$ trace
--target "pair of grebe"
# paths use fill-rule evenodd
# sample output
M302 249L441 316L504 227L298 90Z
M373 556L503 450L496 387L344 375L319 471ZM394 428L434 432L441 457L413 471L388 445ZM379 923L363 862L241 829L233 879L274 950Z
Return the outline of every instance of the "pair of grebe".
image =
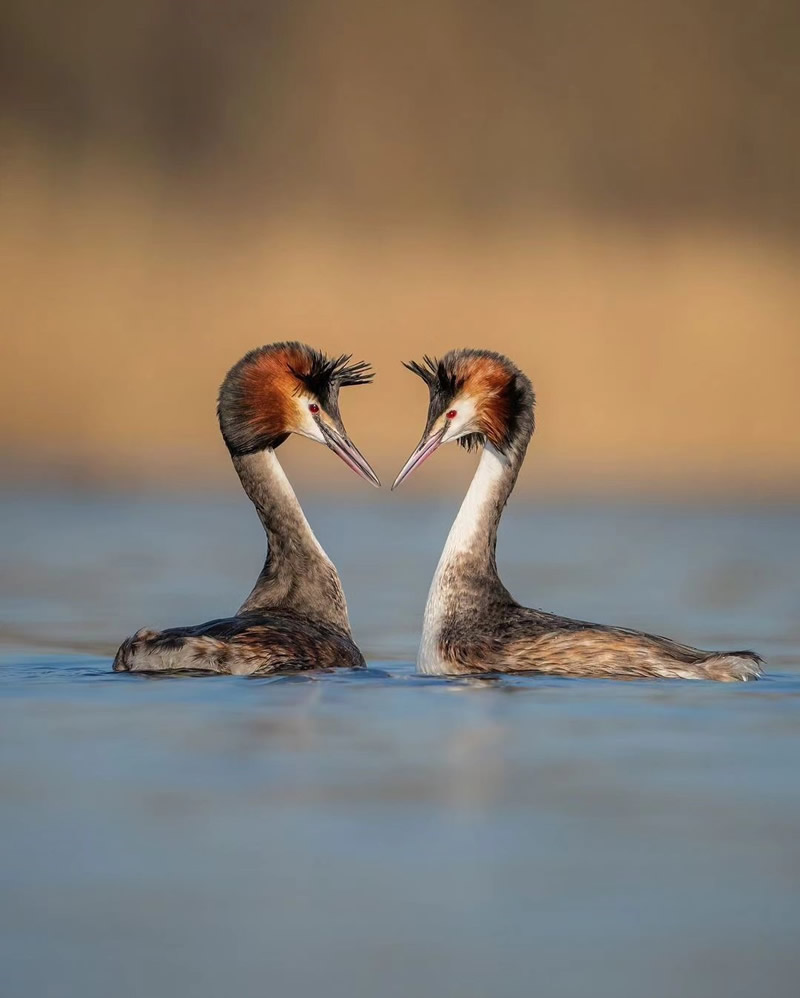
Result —
M445 544L428 596L417 666L421 673L444 676L527 672L576 677L671 678L740 681L759 678L760 658L751 651L705 652L661 637L628 629L588 623L521 606L504 587L498 575L495 552L499 519L513 488L534 429L534 394L529 379L504 356L483 350L455 350L436 361L429 358L405 365L425 382L431 395L423 438L392 485L396 487L443 444L456 441L468 449L482 449L477 470ZM122 644L113 663L115 671L196 671L251 675L303 669L360 668L366 664L352 637L344 594L335 568L314 535L274 452L294 432L328 446L357 474L377 487L381 482L344 430L338 404L340 387L366 384L373 378L369 366L344 356L332 359L301 343L275 343L247 353L228 373L219 392L218 416L222 435L244 489L255 506L268 538L268 556L254 588L235 616L195 626L158 631L142 629Z

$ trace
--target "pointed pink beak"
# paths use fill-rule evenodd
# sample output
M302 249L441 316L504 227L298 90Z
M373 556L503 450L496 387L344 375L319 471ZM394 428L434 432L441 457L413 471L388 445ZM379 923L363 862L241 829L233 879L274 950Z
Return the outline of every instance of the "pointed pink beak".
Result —
M341 434L332 428L324 424L320 424L327 446L338 456L343 460L346 465L360 477L376 487L380 487L380 481L374 471L360 452L346 434Z
M446 427L423 439L404 465L390 489L395 490L410 474L438 449L442 442Z

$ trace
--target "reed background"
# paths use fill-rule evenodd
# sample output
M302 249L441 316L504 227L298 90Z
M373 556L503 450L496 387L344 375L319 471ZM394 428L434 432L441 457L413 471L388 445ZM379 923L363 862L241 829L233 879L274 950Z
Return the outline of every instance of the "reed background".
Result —
M175 0L38 2L6 0L0 11L0 266L3 326L0 371L0 443L6 482L136 488L235 487L214 420L215 391L227 367L254 344L292 337L371 360L379 373L373 388L348 391L342 406L350 431L384 479L391 479L422 431L426 393L399 361L457 346L485 346L506 352L531 374L539 395L538 432L521 487L531 490L765 497L795 495L800 481L800 188L800 6L790 0L666 3L649 0L401 3ZM294 441L281 450L291 473L328 488L359 488L334 458ZM453 452L434 460L409 488L432 489L468 460Z

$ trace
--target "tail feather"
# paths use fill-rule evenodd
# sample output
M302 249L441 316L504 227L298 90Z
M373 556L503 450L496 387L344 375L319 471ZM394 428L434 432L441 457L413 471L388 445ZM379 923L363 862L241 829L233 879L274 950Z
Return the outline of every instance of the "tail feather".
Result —
M763 673L763 661L759 655L748 650L711 654L703 663L704 667L708 674L708 678L718 681L749 681L759 679Z

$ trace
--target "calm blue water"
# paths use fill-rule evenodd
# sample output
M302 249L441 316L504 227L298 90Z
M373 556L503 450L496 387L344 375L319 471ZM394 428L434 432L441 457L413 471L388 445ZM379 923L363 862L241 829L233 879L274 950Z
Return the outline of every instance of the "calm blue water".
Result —
M142 677L109 673L117 641L138 627L195 622L234 610L262 563L261 532L245 501L130 500L60 496L6 499L0 505L3 560L0 644L0 962L3 998L214 996L367 998L527 996L636 998L796 996L800 962L800 515L785 509L696 511L642 506L511 506L501 533L500 562L508 587L526 602L580 617L656 630L704 646L754 647L769 660L765 681L742 685L524 679L450 682L414 677L412 664L426 592L456 501L425 505L376 493L374 500L309 506L309 518L343 576L356 637L371 664L368 673L280 679Z

